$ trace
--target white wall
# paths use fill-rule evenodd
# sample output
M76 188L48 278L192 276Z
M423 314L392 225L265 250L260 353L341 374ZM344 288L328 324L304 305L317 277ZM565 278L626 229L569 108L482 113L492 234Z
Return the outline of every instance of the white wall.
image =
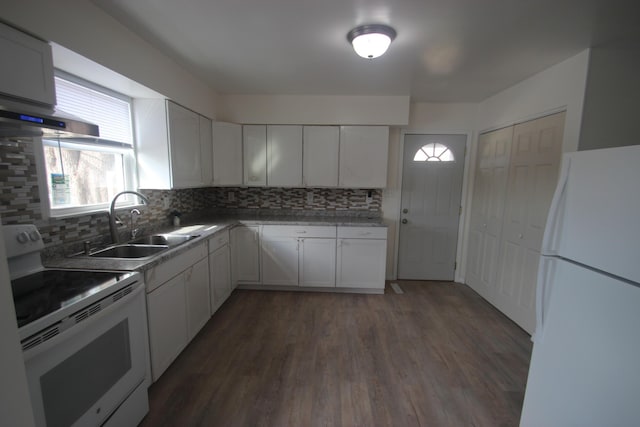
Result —
M391 280L397 277L396 267L397 251L397 236L399 224L401 203L401 167L404 135L413 133L428 134L466 134L472 137L477 113L477 104L469 103L412 103L410 107L409 122L408 126L400 128L393 128L390 137L390 145L387 186L383 192L382 211L384 220L388 227L387 274L387 279ZM469 145L472 139L468 139L467 144ZM462 239L462 232L458 238ZM465 187L463 191L463 201L464 195Z
M81 0L19 0L0 0L3 20L46 40L55 42L71 50L174 100L179 103L208 117L215 118L216 114L217 94L212 89L158 49L141 38L90 2Z
M348 125L407 125L409 115L409 96L344 96L290 95L228 95L220 97L222 108L220 112L220 119L231 122L247 124L307 124L321 125L325 124Z
M479 134L485 131L508 126L566 109L566 117L563 146L563 152L577 151L579 141L589 58L589 49L578 54L492 96L477 104L455 104L417 103L411 105L409 125L400 129L396 140L390 140L389 187L384 191L382 208L385 221L389 226L389 239L387 269L387 279L396 278L395 262L401 197L401 170L400 165L404 134L411 133L437 134L442 133L467 133L468 143L462 201L463 211L458 246L456 281L465 282L465 273L469 218L466 212L470 212L477 139Z
M567 113L564 133L563 152L577 151L580 131L589 57L589 49L578 54L535 75L481 102L478 107L477 130L481 132L486 130L504 127L565 109Z
M640 84L638 80L640 73L640 50L639 46L611 45L591 49L589 61L589 67L580 139L579 150L586 150L640 144L640 136L638 132L638 106L640 102Z

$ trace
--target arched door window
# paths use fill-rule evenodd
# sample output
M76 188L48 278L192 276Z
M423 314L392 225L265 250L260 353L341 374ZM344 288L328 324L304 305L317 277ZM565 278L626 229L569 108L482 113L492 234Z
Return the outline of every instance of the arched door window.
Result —
M439 143L430 143L425 145L418 150L414 156L413 161L419 162L423 162L427 161L432 162L449 162L455 160L454 156L450 149L446 145Z

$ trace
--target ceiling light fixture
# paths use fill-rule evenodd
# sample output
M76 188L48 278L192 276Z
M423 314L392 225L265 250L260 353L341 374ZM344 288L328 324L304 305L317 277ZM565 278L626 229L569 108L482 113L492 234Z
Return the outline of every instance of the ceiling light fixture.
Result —
M356 53L363 58L371 59L376 58L384 54L396 36L396 31L392 28L386 25L378 24L370 24L356 27L347 33L347 39L352 45Z

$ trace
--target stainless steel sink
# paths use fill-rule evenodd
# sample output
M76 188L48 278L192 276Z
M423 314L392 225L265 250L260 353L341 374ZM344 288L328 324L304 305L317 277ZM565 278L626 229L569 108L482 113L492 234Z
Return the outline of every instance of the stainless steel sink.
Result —
M170 247L166 245L146 245L124 244L107 248L93 253L88 256L93 257L116 258L143 258L152 256L168 249Z
M170 247L174 247L184 243L197 237L197 235L181 235L163 234L161 235L151 235L138 238L129 242L129 244L138 245L164 245Z

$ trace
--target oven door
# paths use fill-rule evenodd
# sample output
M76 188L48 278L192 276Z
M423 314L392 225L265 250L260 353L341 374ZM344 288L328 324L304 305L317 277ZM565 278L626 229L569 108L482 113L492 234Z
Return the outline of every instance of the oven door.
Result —
M28 382L37 426L100 426L145 379L147 357L146 336L144 286L138 286L134 291L81 322L39 345L24 352Z

